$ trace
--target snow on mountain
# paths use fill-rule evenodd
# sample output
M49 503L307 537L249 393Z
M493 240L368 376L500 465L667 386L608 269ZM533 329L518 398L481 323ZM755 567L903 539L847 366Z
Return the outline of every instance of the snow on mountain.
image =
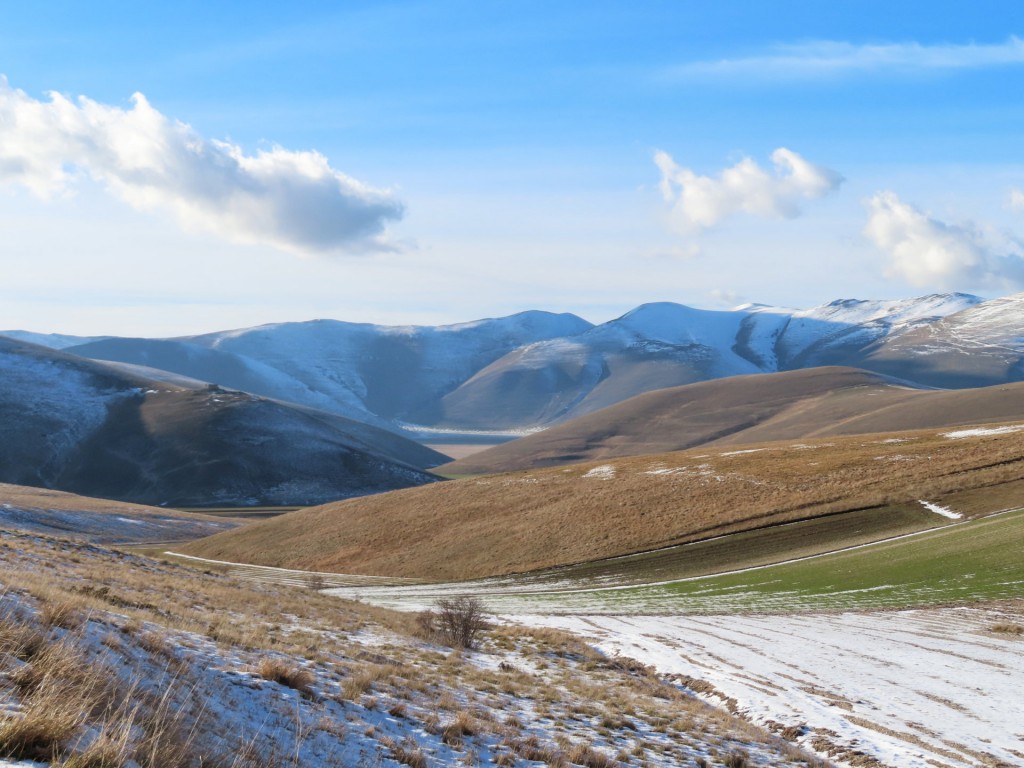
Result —
M819 363L838 347L865 346L886 337L902 333L923 323L927 324L980 303L981 298L966 294L954 293L932 295L911 299L885 301L871 300L838 300L815 308L793 312L779 338L778 353L783 368L793 368L836 362L830 358Z
M24 341L57 350L62 350L69 347L101 340L110 337L102 336L87 337L59 334L46 334L20 330L0 331L0 336L4 336L21 341Z
M441 418L445 424L490 428L538 426L592 412L646 391L724 377L825 365L863 365L863 351L872 345L976 304L982 300L963 294L949 294L894 301L839 300L807 311L751 304L728 311L702 310L668 302L645 304L616 319L570 338L540 342L513 352L496 361L443 399Z
M866 364L882 372L894 372L906 378L940 387L969 387L1024 380L1024 293L972 305L931 323L918 325L899 335L894 335L872 349Z
M384 326L327 320L276 324L175 339L111 339L70 348L71 352L89 357L164 369L186 376L269 397L320 409L394 430L396 421L431 422L433 403L489 363L516 348L543 339L576 335L592 326L575 315L531 311L507 317L443 326Z
M109 409L121 401L138 396L142 390L133 386L131 381L105 375L100 366L51 352L44 348L14 340L0 339L0 466L4 471L3 481L33 485L47 485L54 481L80 444L105 422ZM24 424L31 424L31 429L24 429Z
M646 304L597 327L575 316L536 312L445 326L384 326L327 320L269 325L174 339L108 339L67 348L75 354L153 368L331 412L397 431L405 424L454 429L489 430L534 428L609 405L645 391L734 375L830 365L856 366L932 385L935 379L919 366L906 366L903 361L934 349L962 348L976 338L984 345L999 344L1000 333L1014 339L1021 297L987 302L968 294L954 293L887 301L845 299L804 310L751 304L728 311L703 310L667 302ZM1013 378L1016 374L987 371L972 380L983 384ZM966 325L952 322L963 314Z

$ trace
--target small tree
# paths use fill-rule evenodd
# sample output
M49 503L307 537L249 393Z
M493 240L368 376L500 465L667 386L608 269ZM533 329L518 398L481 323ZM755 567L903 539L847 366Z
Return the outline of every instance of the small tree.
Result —
M478 598L467 596L461 596L451 599L440 599L435 604L437 612L429 612L420 617L421 629L432 631L441 641L453 647L472 648L476 645L480 634L487 626L483 611L483 604Z

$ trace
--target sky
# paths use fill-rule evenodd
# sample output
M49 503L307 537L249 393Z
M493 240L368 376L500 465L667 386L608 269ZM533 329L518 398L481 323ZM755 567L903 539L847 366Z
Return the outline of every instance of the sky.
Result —
M316 318L395 324L439 324L541 309L607 321L644 302L671 301L718 310L749 302L804 308L840 298L899 298L953 290L993 297L1024 291L1024 13L1016 2L587 2L431 2L25 3L5 7L0 41L0 328L89 335L167 336Z

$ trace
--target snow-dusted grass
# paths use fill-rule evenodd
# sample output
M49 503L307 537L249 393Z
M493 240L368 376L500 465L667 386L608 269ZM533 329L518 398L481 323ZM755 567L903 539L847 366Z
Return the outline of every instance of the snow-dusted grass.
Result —
M708 705L684 687L663 680L638 662L598 652L560 631L499 627L486 630L476 652L455 652L416 638L414 618L281 585L243 583L225 576L85 544L0 531L0 558L4 587L0 594L0 755L20 758L44 756L1 735L41 721L30 719L45 703L34 688L16 681L45 675L48 648L65 648L75 668L102 682L103 706L89 706L70 672L51 676L75 711L62 730L46 725L45 764L101 766L105 768L186 768L200 764L237 768L315 766L604 765L673 766L731 761L752 766L819 765L818 761L788 743ZM146 749L159 734L160 752ZM29 641L8 641L24 632Z

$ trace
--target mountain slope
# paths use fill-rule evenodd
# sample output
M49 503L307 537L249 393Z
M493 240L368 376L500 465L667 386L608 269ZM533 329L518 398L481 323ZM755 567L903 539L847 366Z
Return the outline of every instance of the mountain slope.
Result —
M865 360L865 365L882 372L893 371L926 384L948 387L969 387L1024 379L1024 293L985 302L948 316L934 323L917 328L896 338L888 339L870 351Z
M393 429L396 421L432 422L437 400L485 365L516 348L540 340L577 334L592 326L574 315L539 312L524 312L508 317L438 327L416 326L392 327L324 320L273 325L174 339L113 339L72 347L68 351L84 356L154 367L261 395L305 405Z
M90 360L14 340L0 339L0 482L59 489L91 496L179 506L307 504L429 482L436 479L421 469L443 460L439 454L388 432L328 414L212 387L190 388L133 375Z
M672 303L646 304L617 319L570 338L537 343L513 352L494 362L442 400L441 422L451 426L498 429L549 424L589 413L647 391L733 376L833 364L845 364L880 339L899 336L920 325L977 303L981 299L961 293L894 301L840 300L814 309L797 311L751 304L728 312L700 310Z
M882 375L852 368L824 367L789 372L740 376L650 392L443 466L445 474L480 474L677 450L703 445L722 445L949 426L1024 419L1024 383L967 390L920 389Z

